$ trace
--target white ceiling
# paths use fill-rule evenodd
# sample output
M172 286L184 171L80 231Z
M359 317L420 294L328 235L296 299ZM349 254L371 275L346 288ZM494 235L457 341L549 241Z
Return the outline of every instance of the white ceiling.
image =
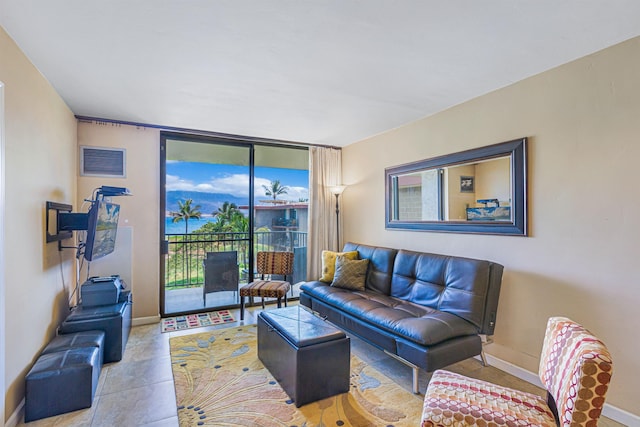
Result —
M175 0L125 0L103 1L71 0L0 0L0 24L56 89L76 115L299 142L343 146L402 125L625 40L640 35L640 1L636 0Z

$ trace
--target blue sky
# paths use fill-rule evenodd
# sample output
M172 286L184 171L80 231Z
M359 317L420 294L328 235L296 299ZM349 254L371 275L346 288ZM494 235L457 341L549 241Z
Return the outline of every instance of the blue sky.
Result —
M207 163L167 161L166 168L166 191L180 190L185 191L197 191L215 193L226 193L238 196L248 196L249 167L246 166L222 165ZM273 180L280 179L281 185L289 187L288 193L277 197L278 199L296 201L300 199L308 199L308 171L290 169L255 167L255 187L256 199L266 198L262 185L268 185Z

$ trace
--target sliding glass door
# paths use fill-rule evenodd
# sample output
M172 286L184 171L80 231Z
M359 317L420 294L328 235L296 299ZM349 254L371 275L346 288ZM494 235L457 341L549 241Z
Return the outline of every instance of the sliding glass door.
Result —
M277 146L255 146L254 175L255 202L253 209L254 226L253 239L254 256L259 251L289 251L294 253L294 268L293 277L288 278L292 286L290 297L299 297L299 282L306 280L306 266L309 192L308 153L307 149L299 149Z
M238 303L238 287L247 282L250 269L249 256L250 243L249 222L250 181L252 149L251 145L179 135L162 134L163 172L161 176L162 183L161 234L163 245L161 256L161 314L168 315L200 311L233 306Z
M255 253L259 250L292 250L296 255L297 270L292 282L304 280L306 273L306 217L308 198L308 155L306 149L266 145L179 134L161 133L161 260L161 312L163 316L207 311L237 306L239 302L238 288L253 280Z

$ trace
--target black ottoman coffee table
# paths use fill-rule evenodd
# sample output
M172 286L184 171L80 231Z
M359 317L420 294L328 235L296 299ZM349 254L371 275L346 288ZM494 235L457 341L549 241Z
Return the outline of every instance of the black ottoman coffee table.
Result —
M348 392L349 388L350 362L350 340L342 331L300 306L269 310L261 312L258 317L258 357L293 401L297 407L338 394Z

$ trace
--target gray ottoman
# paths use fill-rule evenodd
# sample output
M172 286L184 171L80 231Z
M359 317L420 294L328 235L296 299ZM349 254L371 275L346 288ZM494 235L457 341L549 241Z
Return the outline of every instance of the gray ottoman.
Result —
M263 311L258 315L258 357L293 401L297 407L338 394L348 392L350 372L350 342L345 333L299 306Z
M90 407L96 390L101 369L100 359L101 349L97 347L80 347L41 355L26 376L25 405L25 423L39 419Z
M48 354L75 348L90 347L96 347L100 349L99 356L99 363L101 367L103 364L103 359L105 332L98 330L91 331L85 331L55 336L50 343L44 349L41 354Z
M78 305L74 310L61 325L58 331L60 335L95 330L103 330L105 334L103 351L104 363L116 362L121 360L123 356L130 331L132 322L132 304L131 293L128 291L123 291L120 295L121 301L116 304L100 306L88 306Z

